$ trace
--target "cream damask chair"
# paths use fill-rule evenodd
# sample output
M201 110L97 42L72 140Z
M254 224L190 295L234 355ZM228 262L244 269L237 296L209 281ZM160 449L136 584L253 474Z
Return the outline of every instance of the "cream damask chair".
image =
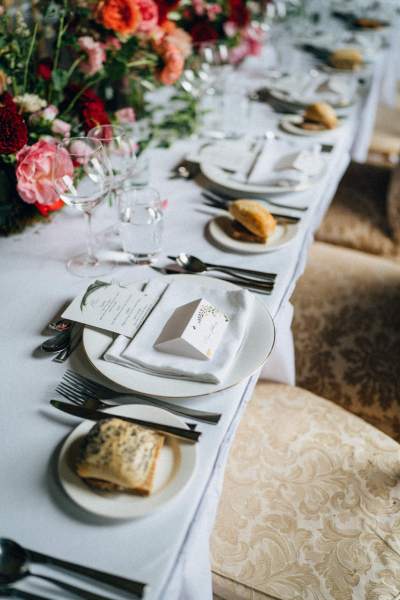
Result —
M211 542L214 600L399 600L400 594L400 445L362 420L332 403L307 391L280 384L263 383L258 386L239 427L229 458L225 474L224 486Z
M386 167L352 163L346 172L325 217L316 234L317 240L391 258L400 261L400 236L396 234L396 230L400 229L400 224L393 220L394 209L400 214L400 186L396 183L400 178L400 166L393 170Z
M291 301L294 306L294 317L293 328L296 356L296 380L298 385L334 402L363 418L395 439L400 442L400 266L397 262L328 244L315 243L311 249L305 273L298 283Z

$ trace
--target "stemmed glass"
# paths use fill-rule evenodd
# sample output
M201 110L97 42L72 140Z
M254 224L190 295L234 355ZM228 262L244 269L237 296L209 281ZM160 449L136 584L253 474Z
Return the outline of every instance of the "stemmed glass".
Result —
M107 124L94 127L87 134L88 138L101 142L111 165L113 176L112 196L117 200L119 192L123 187L124 182L133 174L136 163L136 146L128 136L122 126Z
M52 183L60 199L69 205L75 207L83 212L87 223L87 252L72 258L67 262L67 267L73 274L83 277L96 277L104 275L110 271L115 264L110 261L101 261L95 254L92 234L91 219L93 210L109 195L113 182L112 170L101 142L83 137L73 137L62 141L57 146L57 150L52 165Z

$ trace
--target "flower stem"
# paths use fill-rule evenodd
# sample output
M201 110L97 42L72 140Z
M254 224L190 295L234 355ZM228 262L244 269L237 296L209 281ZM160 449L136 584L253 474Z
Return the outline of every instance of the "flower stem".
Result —
M28 76L29 65L32 55L34 47L36 40L39 24L38 21L35 25L31 41L28 52L28 55L26 60L24 72L23 87L23 92L26 93L26 91Z

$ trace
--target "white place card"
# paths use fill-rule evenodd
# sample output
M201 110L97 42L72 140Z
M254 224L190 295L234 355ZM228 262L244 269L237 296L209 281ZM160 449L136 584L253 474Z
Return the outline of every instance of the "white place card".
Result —
M157 303L167 286L152 292L142 291L131 285L126 285L116 282L108 282L96 281L76 297L64 312L62 317L87 325L129 337L133 337Z
M210 360L215 353L229 323L229 317L205 299L198 299L177 308L167 322L153 347L162 352L203 360Z

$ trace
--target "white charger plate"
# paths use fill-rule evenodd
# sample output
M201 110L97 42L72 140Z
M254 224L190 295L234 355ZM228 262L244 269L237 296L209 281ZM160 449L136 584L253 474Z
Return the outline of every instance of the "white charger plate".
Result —
M276 229L273 235L269 237L266 243L254 243L241 241L233 239L225 232L224 221L234 219L229 215L225 215L216 217L209 222L208 227L210 235L217 243L225 248L239 253L254 254L264 253L276 251L281 249L293 241L297 235L299 228L297 224L281 225L277 225Z
M219 167L207 162L202 162L200 166L203 174L210 182L235 194L250 194L253 196L264 196L268 194L285 194L305 191L320 181L326 172L327 164L325 160L323 161L320 173L312 177L306 178L302 181L296 184L288 186L283 185L275 186L268 186L264 185L247 183L238 181L233 178L232 174L228 173ZM284 180L286 177L279 175L279 171L274 171L271 175L271 179Z
M280 122L280 127L284 130L292 134L300 136L311 137L315 137L324 136L329 133L331 134L335 132L339 128L343 125L343 121L338 118L338 126L334 129L330 129L314 131L312 130L305 130L298 125L303 122L303 117L300 115L286 115Z
M108 493L92 490L73 470L73 457L78 448L80 440L85 436L94 425L94 421L84 420L68 436L61 449L58 461L58 473L61 484L67 495L78 505L90 512L103 517L117 519L130 519L144 516L162 508L176 497L187 485L193 476L196 465L197 449L196 444L181 443L178 439L166 437L158 459L154 481L153 492L148 496L142 496L126 493ZM142 405L126 405L108 409L104 412L152 421L173 426L186 427L185 423L177 416L159 408Z
M92 365L107 378L130 391L134 391L147 395L169 398L185 398L210 394L232 386L249 377L264 364L273 348L275 340L275 327L272 317L264 303L256 296L247 332L231 369L225 381L215 384L160 377L102 360L103 354L113 340L113 334L106 332L85 327L83 334L83 346L87 356ZM167 283L174 281L181 281L186 284L191 281L196 281L206 287L229 291L240 289L230 282L214 278L197 275L186 275L182 274L165 276L161 279ZM160 322L160 329L164 325Z

